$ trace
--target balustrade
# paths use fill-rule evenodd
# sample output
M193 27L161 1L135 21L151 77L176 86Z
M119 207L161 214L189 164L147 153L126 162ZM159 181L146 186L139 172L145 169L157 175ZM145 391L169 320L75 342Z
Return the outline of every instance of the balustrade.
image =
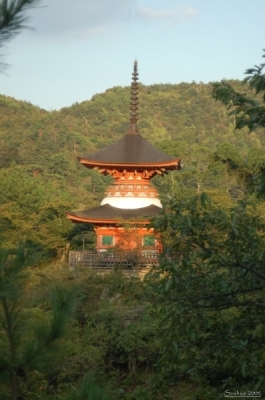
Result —
M144 267L158 265L158 260L159 254L155 252L140 254L130 253L130 252L122 254L109 253L105 252L99 253L94 253L90 251L69 251L69 267L72 268L79 266L94 268L107 268L119 267L123 268Z

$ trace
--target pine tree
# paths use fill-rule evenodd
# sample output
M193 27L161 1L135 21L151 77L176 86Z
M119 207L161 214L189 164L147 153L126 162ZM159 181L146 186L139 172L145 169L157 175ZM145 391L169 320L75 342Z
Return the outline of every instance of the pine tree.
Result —
M26 273L26 255L23 247L19 247L16 252L0 249L0 335L1 339L0 344L0 381L2 381L6 390L6 394L10 392L12 400L19 400L22 380L27 379L27 374L31 371L41 371L46 368L59 351L60 347L59 339L63 336L67 322L75 301L75 297L74 290L70 292L55 286L49 297L50 311L44 322L36 321L29 321L26 315L27 301L25 293Z
M2 0L0 3L0 47L3 47L7 41L8 41L18 34L22 30L26 28L26 22L28 21L28 17L27 17L24 12L38 4L41 0ZM6 65L0 62L0 65L2 68Z

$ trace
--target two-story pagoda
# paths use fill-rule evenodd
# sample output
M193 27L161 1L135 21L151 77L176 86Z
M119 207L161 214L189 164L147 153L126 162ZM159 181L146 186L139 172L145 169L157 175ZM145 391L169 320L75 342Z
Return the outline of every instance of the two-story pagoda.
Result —
M180 169L180 159L170 157L156 148L140 135L137 125L138 109L138 77L137 64L135 60L131 90L131 113L129 130L121 139L94 153L79 157L79 162L89 169L94 169L104 175L111 175L114 179L114 184L107 188L106 196L102 201L100 206L82 211L72 211L67 213L67 218L73 222L88 223L92 224L97 236L97 248L98 252L117 246L128 227L131 234L131 239L127 244L131 249L139 245L139 236L143 249L161 252L161 245L158 239L152 236L152 229L148 229L149 217L157 216L161 211L162 206L156 189L150 183L151 178L158 174L163 176L167 171Z

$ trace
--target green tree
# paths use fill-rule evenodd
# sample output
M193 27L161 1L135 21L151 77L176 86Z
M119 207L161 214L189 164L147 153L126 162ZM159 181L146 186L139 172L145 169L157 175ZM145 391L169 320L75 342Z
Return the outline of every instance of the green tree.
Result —
M232 85L225 81L218 83L214 83L212 92L213 98L222 102L226 106L229 111L229 115L233 115L235 119L235 128L240 129L247 127L251 133L252 132L265 127L265 79L264 68L265 64L260 64L259 66L255 66L246 70L247 77L243 80L243 84L247 85L245 92L235 90ZM258 196L264 197L265 193L265 163L259 163L259 167L255 174L254 178L247 179Z
M21 384L30 371L41 371L48 366L59 351L59 339L63 336L68 319L75 303L74 295L74 291L69 292L56 286L50 296L49 315L41 320L37 318L34 322L28 313L26 307L27 299L25 291L26 277L26 255L23 248L19 248L16 252L12 252L4 249L0 249L0 330L1 334L0 349L0 378L7 393L10 392L12 400L17 400L21 393ZM4 396L3 392L0 396Z
M111 397L105 383L99 383L98 378L91 373L83 374L89 370L85 364L83 370L79 366L80 378L71 382L60 386L60 374L70 375L72 359L64 357L67 350L73 353L79 340L73 313L80 298L80 285L62 281L62 273L56 277L52 270L52 278L46 275L45 284L49 283L48 289L38 283L34 290L31 285L35 275L28 267L26 251L21 247L14 251L0 249L0 400L11 400L39 398L44 399L51 398L59 400L84 400L88 399L99 400L109 400ZM82 357L90 359L95 365L94 355L91 351L90 340L85 339L75 366L74 376ZM89 347L87 353L84 357L85 346ZM64 270L64 277L70 275ZM85 306L80 304L79 309ZM60 285L56 282L60 279ZM58 384L53 385L54 381Z
M172 376L189 376L198 384L211 386L217 389L238 387L247 389L251 386L255 390L265 390L264 367L265 360L264 355L265 326L263 316L265 307L264 298L265 282L264 265L265 243L265 233L264 211L260 205L243 201L226 211L214 206L205 193L194 198L171 202L165 214L153 223L158 232L165 234L170 242L170 253L163 258L157 271L157 280L153 281L155 291L161 298L161 313L164 317L164 338L165 348L161 363L161 367Z
M225 81L213 84L213 98L222 102L230 112L229 114L235 116L237 130L247 126L251 132L261 127L265 127L265 75L263 71L265 64L260 64L259 66L255 66L252 68L248 68L245 73L248 76L243 80L243 84L248 84L244 92L235 90L232 85ZM251 91L249 94L249 88Z

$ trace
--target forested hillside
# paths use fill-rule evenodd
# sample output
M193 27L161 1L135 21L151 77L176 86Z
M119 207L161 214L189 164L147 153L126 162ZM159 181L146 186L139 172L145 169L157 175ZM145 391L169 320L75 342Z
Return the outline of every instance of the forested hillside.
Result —
M64 218L64 211L68 209L82 209L97 206L103 197L105 188L110 181L108 177L103 177L94 171L89 171L78 163L77 156L95 151L118 139L128 131L129 121L130 88L115 87L101 94L94 95L91 100L75 104L70 107L55 111L48 112L25 102L0 95L0 222L1 226L0 239L5 246L12 247L22 238L27 241L29 247L38 248L39 254L55 256L61 253L70 240L73 246L78 246L78 237L83 226L75 227ZM181 83L177 85L163 84L148 86L140 85L139 108L139 127L142 135L166 153L182 157L183 168L181 172L172 173L163 179L155 177L154 182L160 192L161 198L165 199L165 193L181 198L185 194L209 190L220 204L227 202L234 198L238 198L255 173L256 164L265 158L265 153L262 149L265 139L259 132L235 131L233 117L228 117L226 109L211 98L212 84ZM92 234L87 234L87 246L93 246ZM232 81L234 88L241 88L241 81ZM231 173L234 167L235 173Z

